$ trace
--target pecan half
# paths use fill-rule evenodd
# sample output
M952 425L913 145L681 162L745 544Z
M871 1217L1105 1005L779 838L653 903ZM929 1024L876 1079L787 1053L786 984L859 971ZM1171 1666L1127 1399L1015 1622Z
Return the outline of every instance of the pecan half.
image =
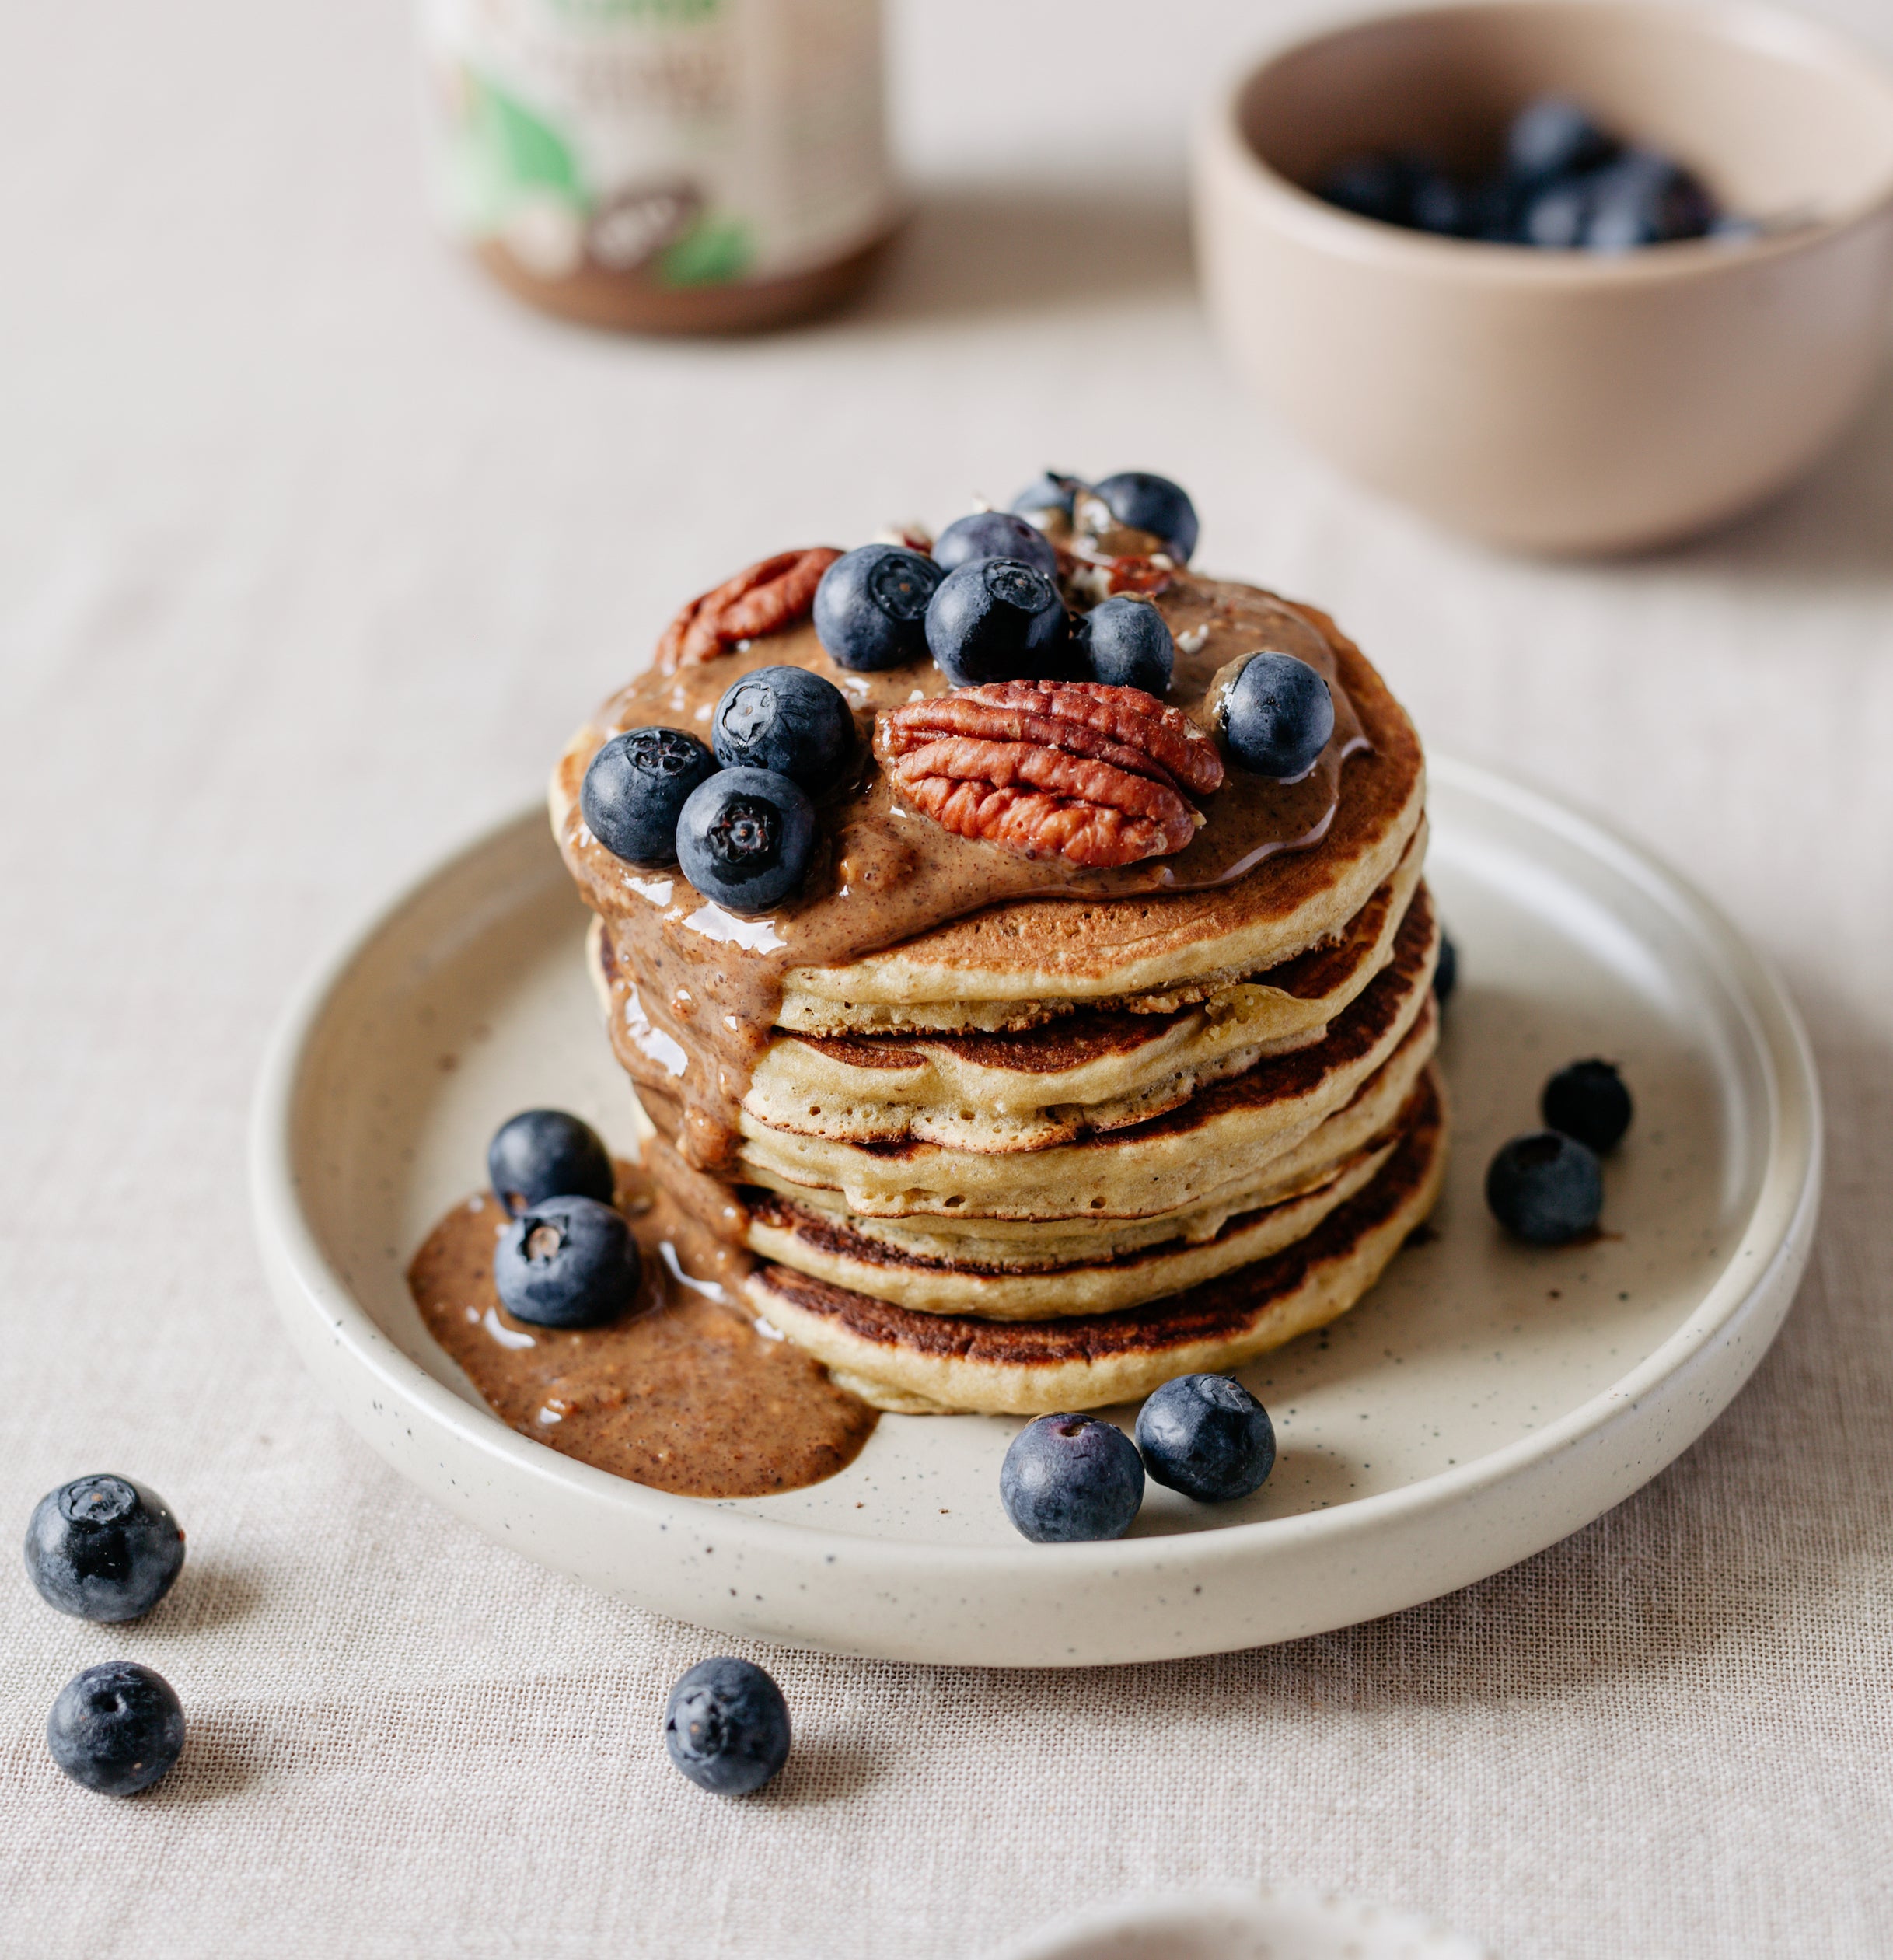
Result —
M842 554L833 547L812 547L781 553L756 563L686 604L672 620L658 642L655 662L659 673L666 673L717 657L739 641L763 637L795 623L809 613L822 575Z
M1084 867L1106 868L1176 852L1189 843L1202 820L1182 791L1212 792L1224 780L1219 752L1190 718L1140 690L1090 683L1013 680L962 689L883 711L876 719L875 750L905 797L951 831L1036 858L1058 854Z

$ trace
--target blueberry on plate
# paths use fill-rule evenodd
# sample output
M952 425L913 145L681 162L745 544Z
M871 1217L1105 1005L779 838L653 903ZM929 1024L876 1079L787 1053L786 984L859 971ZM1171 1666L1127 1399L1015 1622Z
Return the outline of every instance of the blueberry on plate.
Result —
M1552 1076L1545 1086L1541 1099L1541 1113L1548 1128L1577 1140L1600 1156L1612 1151L1628 1131L1633 1114L1632 1099L1615 1065L1600 1058L1574 1062Z
M679 815L690 792L715 771L717 762L708 748L694 735L677 729L648 726L615 735L599 749L586 771L580 795L581 812L589 830L613 854L640 868L656 868L676 862L675 837Z
M690 1668L672 1689L664 1721L664 1741L670 1759L680 1773L700 1787L721 1795L742 1795L760 1787L781 1770L791 1747L791 1722L786 1702L777 1685L765 1670L746 1661L723 1656L707 1660Z
M155 1784L173 1766L183 1749L186 1727L179 1699L168 1682L153 1670L135 1662L116 1661L88 1668L69 1681L54 1701L47 1723L47 1742L54 1761L67 1776L85 1787L110 1796L129 1796Z
M678 861L692 886L707 899L738 911L756 913L774 904L799 887L812 861L817 833L813 806L801 787L787 776L770 770L745 767L725 770L693 791L682 814L678 830Z
M946 575L929 606L925 620L927 645L937 664L955 686L1044 676L1066 644L1067 625L1064 603L1054 583L1036 567L1016 559L989 558L969 561Z
M558 1195L581 1195L607 1204L614 1196L615 1176L608 1151L595 1131L581 1120L562 1110L529 1109L512 1117L495 1132L489 1146L487 1160L491 1190L509 1214L515 1217L531 1205Z
M44 1600L60 1612L96 1623L118 1623L138 1618L154 1607L175 1582L185 1558L184 1535L169 1508L155 1493L121 1476L102 1473L74 1480L46 1495L33 1509L25 1539L25 1561L29 1576Z
M829 657L842 667L861 673L881 671L927 657L924 621L927 606L944 574L934 559L903 547L872 543L848 552L828 568L819 582L812 608L816 636Z
M755 669L732 686L719 700L713 721L712 744L717 760L725 768L774 770L814 794L839 786L855 750L856 732L853 716L840 690L825 678L798 666L777 666Z
M1168 693L1174 673L1175 645L1170 629L1154 603L1126 594L1108 597L1074 620L1071 629L1074 652L1088 677L1101 683L1139 688L1161 700Z
M1585 1144L1567 1135L1548 1130L1516 1137L1500 1148L1489 1169L1486 1184L1487 1204L1502 1226L1532 1245L1563 1246L1594 1230L1601 1211L1604 1188L1598 1157Z
M623 1217L612 1207L585 1196L559 1195L538 1202L525 1211L501 1235L494 1250L493 1277L501 1300L515 1319L558 1329L595 1326L617 1317L631 1305L637 1292L641 1266L638 1249Z
M1448 1002L1456 987L1457 976L1457 957L1455 943L1442 931L1433 981L1433 988L1437 1002L1442 1008Z
M1516 179L1535 183L1590 169L1611 159L1619 148L1615 140L1598 127L1580 105L1564 97L1547 96L1534 100L1514 117L1507 131L1505 153L1506 170Z
M1263 1405L1240 1384L1224 1375L1200 1374L1175 1378L1161 1385L1145 1401L1136 1421L1136 1440L1148 1473L1154 1480L1201 1502L1223 1502L1247 1496L1261 1487L1274 1466L1275 1442L1272 1424Z
M1030 520L1058 511L1069 518L1072 514L1076 492L1083 487L1081 480L1070 474L1047 470L1043 473L1015 497L1009 508L1012 513Z
M1173 481L1151 472L1132 471L1116 473L1094 486L1094 493L1104 502L1119 525L1154 534L1163 540L1168 554L1180 564L1187 564L1196 545L1199 529L1197 515L1188 494Z
M1236 763L1252 774L1285 781L1296 781L1311 769L1334 732L1335 715L1332 695L1326 681L1315 668L1287 653L1263 651L1246 659L1235 675L1214 689L1210 714Z
M1039 1417L1019 1432L1008 1449L1001 1469L1001 1495L1009 1519L1024 1536L1038 1543L1120 1539L1130 1529L1142 1503L1145 1480L1144 1466L1134 1444L1113 1425L1091 1417L1064 1413Z
M1020 561L1031 565L1051 579L1057 576L1057 553L1045 534L1021 516L1006 512L985 510L958 519L942 530L934 547L934 560L945 572L977 558L997 557Z

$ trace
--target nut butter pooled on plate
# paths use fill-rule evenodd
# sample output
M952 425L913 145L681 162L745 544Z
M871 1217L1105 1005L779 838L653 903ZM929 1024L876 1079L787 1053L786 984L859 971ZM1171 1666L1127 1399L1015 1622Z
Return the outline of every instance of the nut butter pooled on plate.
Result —
M445 1213L413 1257L407 1280L422 1322L498 1417L517 1432L596 1467L657 1489L703 1498L761 1496L804 1487L838 1473L857 1456L875 1427L875 1411L832 1383L822 1366L757 1323L742 1305L742 1254L718 1245L679 1212L634 1165L615 1165L616 1198L642 1251L639 1297L601 1326L565 1326L522 1321L509 1311L494 1283L495 1248L508 1221L506 1209L490 1190L470 1197Z
M764 328L840 303L863 282L892 234L899 215L886 151L879 0L421 0L421 30L438 197L448 225L508 290L546 310L591 325L637 331L696 333Z
M871 1406L897 1413L1081 1411L1140 1395L1179 1375L1229 1368L1352 1307L1431 1207L1444 1165L1448 1116L1433 1064L1438 927L1426 889L1425 764L1413 726L1362 653L1318 610L1191 568L1197 518L1179 485L1129 470L1091 484L1048 472L1006 512L856 547L778 550L687 602L660 638L654 660L578 731L554 770L550 815L564 860L595 920L588 949L613 1049L636 1090L644 1166L679 1213L748 1262L735 1284L751 1312Z

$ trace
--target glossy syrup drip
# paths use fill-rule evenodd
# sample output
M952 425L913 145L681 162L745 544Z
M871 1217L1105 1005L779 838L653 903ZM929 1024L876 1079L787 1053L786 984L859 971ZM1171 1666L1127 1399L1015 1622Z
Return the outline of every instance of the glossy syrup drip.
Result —
M1252 589L1180 578L1157 601L1179 645L1170 704L1203 719L1207 693L1217 672L1242 653L1266 649L1291 652L1322 672L1335 697L1336 732L1311 771L1290 784L1228 769L1223 788L1200 803L1207 822L1180 854L1120 868L1087 871L1060 858L1032 858L955 835L902 802L868 751L876 711L948 690L949 683L930 661L871 675L840 669L805 624L671 676L645 674L608 703L588 739L568 751L555 781L563 851L589 904L606 920L626 980L631 1038L681 1107L678 1144L690 1163L713 1172L728 1166L736 1143L736 1113L775 1023L787 975L795 968L842 965L999 902L1032 898L1116 899L1203 889L1235 881L1280 851L1310 847L1325 837L1337 809L1343 761L1367 742L1325 634L1297 609ZM577 795L592 753L609 734L639 725L672 725L705 737L720 697L746 671L777 664L802 666L836 682L854 707L861 738L858 772L824 805L821 844L801 893L763 917L742 917L702 898L676 871L642 872L612 856L582 823Z
M875 1410L835 1385L817 1361L763 1328L742 1307L739 1287L747 1257L718 1243L683 1214L632 1165L618 1164L619 1201L629 1214L643 1255L644 1292L634 1311L606 1326L568 1331L525 1324L507 1313L492 1283L492 1255L506 1216L489 1193L456 1205L435 1227L410 1265L410 1288L426 1326L499 1417L519 1432L604 1470L669 1492L702 1497L753 1497L803 1487L838 1473L857 1455L878 1420Z

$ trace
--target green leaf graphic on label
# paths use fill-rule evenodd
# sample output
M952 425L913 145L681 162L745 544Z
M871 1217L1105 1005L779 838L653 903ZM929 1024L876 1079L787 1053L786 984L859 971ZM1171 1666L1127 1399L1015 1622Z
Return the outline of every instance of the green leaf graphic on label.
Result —
M663 252L659 264L660 278L664 284L672 286L696 286L730 282L741 277L752 260L754 249L749 227L739 219L707 215Z
M561 135L530 110L481 77L470 74L467 78L473 98L471 120L475 131L501 178L518 189L550 190L582 209L588 202L574 156Z

